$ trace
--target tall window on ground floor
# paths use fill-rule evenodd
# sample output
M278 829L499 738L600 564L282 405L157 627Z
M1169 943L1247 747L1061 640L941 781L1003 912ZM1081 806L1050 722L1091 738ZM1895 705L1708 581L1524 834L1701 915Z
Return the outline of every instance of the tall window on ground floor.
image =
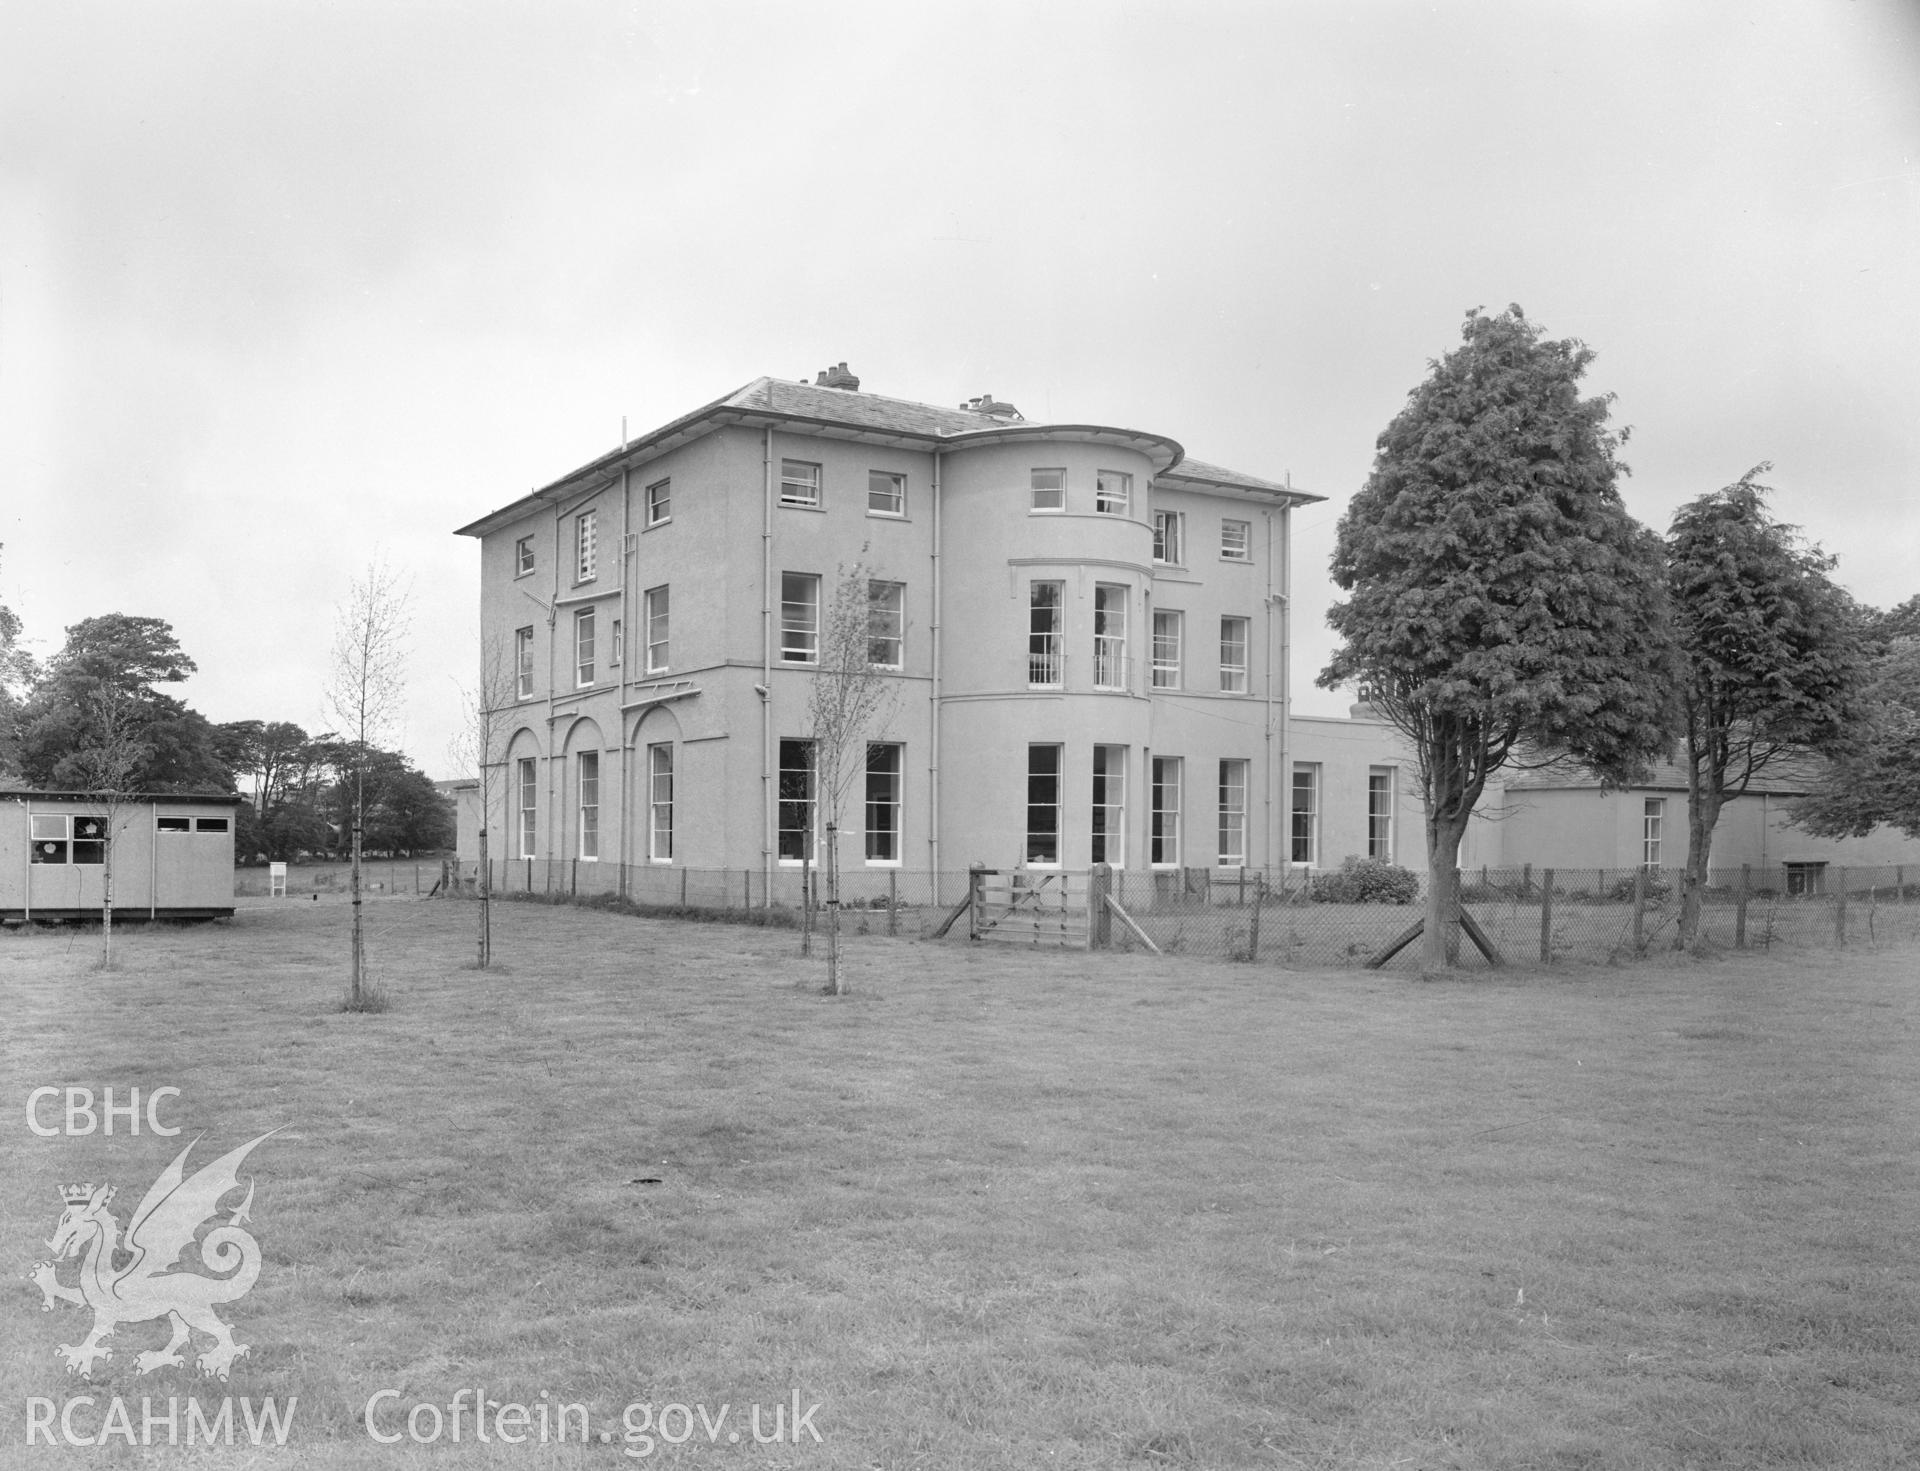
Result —
M537 762L532 757L518 760L518 851L521 858L535 857L537 829Z
M595 752L581 752L577 759L577 786L579 825L579 858L591 860L598 858L599 810L599 754Z
M1293 767L1290 800L1290 861L1296 864L1317 865L1319 849L1319 767L1315 764L1298 764Z
M1661 853L1665 798L1648 798L1644 800L1642 830L1642 866L1651 869L1660 868L1662 861Z
M865 852L868 863L898 863L901 858L901 819L903 748L900 744L874 742L867 745L865 784Z
M1153 757L1151 765L1150 863L1157 866L1178 866L1181 861L1181 758Z
M1369 773L1368 802L1368 858L1394 862L1394 843L1396 769L1389 767L1371 767Z
M782 861L799 862L811 852L814 829L814 742L809 739L782 739L779 744L778 799L778 856Z
M1223 759L1219 762L1218 781L1218 865L1223 866L1243 866L1246 861L1246 822L1249 761L1242 759Z
M1062 747L1057 745L1029 744L1025 861L1030 864L1053 866L1060 864Z
M674 768L673 747L669 742L648 746L648 804L649 808L648 857L652 862L670 862L674 855Z
M1092 823L1091 862L1122 866L1125 854L1126 746L1096 745L1093 750Z
M1064 583L1056 580L1035 580L1030 585L1028 672L1027 679L1029 687L1053 688L1063 685L1063 617Z

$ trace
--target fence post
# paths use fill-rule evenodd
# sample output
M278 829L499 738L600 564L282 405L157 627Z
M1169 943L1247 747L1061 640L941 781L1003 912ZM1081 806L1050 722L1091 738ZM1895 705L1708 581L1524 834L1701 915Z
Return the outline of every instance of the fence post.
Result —
M1522 885L1521 892L1524 894L1532 891L1532 883L1531 862L1523 864Z
M898 936L898 913L897 870L889 869L888 874L888 936Z
M984 904L984 881L985 871L981 866L970 866L968 895L969 913L969 938L976 941L980 938Z
M1636 953L1644 953L1644 929L1646 889L1646 867L1642 865L1634 870L1633 909L1632 917L1634 946Z
M679 911L680 917L685 918L687 909L688 871L683 868L680 873Z
M1257 963L1259 959L1260 941L1260 925L1262 909L1267 886L1263 872L1256 878L1254 899L1248 934L1248 962Z
M1837 869L1838 889L1835 911L1835 934L1836 944L1846 945L1848 869L1843 866Z
M1554 883L1554 870L1546 867L1543 871L1541 898L1540 941L1540 960L1543 965L1550 965L1552 958L1552 903Z
M1747 918L1750 889L1751 864L1742 864L1737 898L1735 934L1735 948L1746 949Z
M1896 865L1895 869L1896 889L1896 902L1904 905L1905 899L1904 872L1904 865Z
M1108 863L1102 862L1093 865L1089 871L1087 896L1088 916L1088 949L1103 950L1109 948L1111 943L1111 914L1106 902L1111 891L1112 869Z

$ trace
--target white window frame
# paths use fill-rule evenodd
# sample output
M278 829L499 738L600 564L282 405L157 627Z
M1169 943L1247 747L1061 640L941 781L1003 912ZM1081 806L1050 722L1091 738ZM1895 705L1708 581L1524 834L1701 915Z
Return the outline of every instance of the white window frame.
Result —
M645 642L644 673L649 676L666 672L671 668L670 627L670 585L664 584L646 590L643 595Z
M1027 663L1027 684L1030 689L1064 689L1065 678L1064 661L1065 581L1057 579L1034 579L1029 584L1029 617ZM1051 593L1051 601L1042 601L1043 589Z
M821 606L821 577L817 574L782 571L779 663L800 666L817 665L819 657ZM789 596L794 592L801 593L799 597Z
M1661 855L1666 798L1644 798L1643 803L1641 844L1642 848L1641 867L1650 870L1658 870L1661 866Z
M1063 825L1065 768L1065 747L1058 743L1035 742L1028 745L1027 779L1023 856L1024 867L1053 870L1061 867L1064 837ZM1052 783L1052 801L1035 802L1035 783L1050 778ZM1035 753L1050 752L1053 765L1050 773L1036 768ZM1050 814L1051 833L1042 826L1036 826L1036 814ZM1042 850L1050 837L1052 850L1051 857L1035 857L1036 851Z
M1372 766L1368 774L1367 858L1391 863L1395 862L1398 769L1390 766Z
M649 529L670 523L672 519L671 508L671 477L645 487L645 528Z
M1247 808L1250 761L1245 758L1220 758L1218 777L1218 842L1217 865L1221 867L1245 867L1247 859Z
M1127 631L1129 590L1124 584L1096 583L1094 609L1094 653L1093 686L1096 690L1127 690L1130 684L1130 671L1127 654Z
M1151 688L1165 690L1179 690L1182 686L1182 648L1184 629L1184 617L1181 610L1158 608L1153 610L1153 636Z
M823 469L819 463L783 458L781 462L781 474L779 492L779 504L784 507L818 510L823 508Z
M1122 745L1094 744L1093 751L1090 832L1090 862L1105 862L1116 869L1125 867L1126 833L1126 800L1128 748Z
M1295 763L1290 774L1288 804L1288 860L1293 866L1310 868L1318 866L1320 843L1320 810L1321 768L1318 763Z
M648 745L648 859L654 863L672 863L674 855L674 749L671 743L657 743Z
M1251 619L1237 615L1223 615L1221 619L1220 640L1220 688L1223 693L1247 693L1249 689L1250 645ZM1237 625L1238 639L1231 636ZM1237 661L1233 657L1237 650Z
M867 511L869 515L899 519L907 515L907 476L901 473L870 470L868 474L868 496ZM881 503L876 504L876 489L878 485Z
M903 846L904 744L895 742L869 742L867 746L864 795L866 865L874 867L901 867ZM877 753L889 753L880 758L880 767L876 769ZM877 848L891 850L876 854Z
M1035 467L1030 470L1029 514L1060 514L1066 510L1067 472L1064 467ZM1043 502L1042 496L1053 497L1052 503ZM1056 483L1042 484L1046 479L1051 479Z
M531 575L535 569L535 539L533 535L517 538L515 545L515 578Z
M516 644L515 662L516 700L530 700L534 694L534 642L535 628L529 624L516 630L515 638Z
M1150 791L1149 863L1152 868L1167 869L1181 867L1182 758L1155 755L1151 758Z
M595 580L597 576L597 508L590 508L579 513L575 519L576 539L576 584Z
M594 686L596 674L595 652L596 634L596 610L590 606L576 610L574 624L574 657L576 680L576 688L588 688Z
M1156 564L1171 565L1184 565L1184 514L1178 511L1154 510L1153 515L1154 527L1153 560Z
M30 866L99 867L105 863L107 837L105 820L93 814L32 813L29 819L30 845ZM82 836L76 829L77 823L86 823L98 830L91 836ZM59 857L43 856L44 844L58 844ZM79 855L83 845L97 855L84 859Z
M906 583L881 579L869 579L868 586L867 658L871 667L888 670L898 670L904 668L905 599Z
M536 758L526 757L518 760L518 820L519 858L530 859L536 856L538 803L538 775Z
M598 861L599 815L599 777L600 759L598 751L581 751L576 756L576 773L577 853L581 861Z
M1251 522L1233 519L1222 519L1221 560L1246 563L1251 561ZM1238 546L1236 550L1234 528L1238 528Z
M1124 517L1130 514L1132 477L1130 473L1099 469L1096 473L1094 513Z
M608 668L617 668L622 665L624 654L624 632L623 619L613 617L609 622L609 655L607 661Z

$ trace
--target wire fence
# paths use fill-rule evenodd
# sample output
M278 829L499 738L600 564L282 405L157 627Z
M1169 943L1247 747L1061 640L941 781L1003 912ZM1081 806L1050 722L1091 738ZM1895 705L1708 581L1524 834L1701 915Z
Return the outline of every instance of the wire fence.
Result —
M1103 877L1119 914L1102 922L1096 886L1087 872L1038 869L946 872L860 867L839 875L844 928L848 932L1077 948L1147 949L1302 967L1386 965L1417 970L1422 946L1415 939L1380 961L1421 917L1425 879L1396 869L1399 902L1341 902L1350 891L1337 873L1241 868L1108 871ZM1471 870L1460 875L1463 909L1506 963L1608 962L1674 945L1679 920L1681 872L1670 869L1543 869ZM1702 899L1699 942L1727 949L1887 947L1920 943L1920 866L1867 868L1799 864L1710 871ZM515 859L491 864L490 887L497 896L608 904L657 916L796 926L825 907L825 877L818 869L783 863L772 871ZM471 897L479 893L479 866L474 862L398 860L363 864L369 892ZM346 892L347 864L291 866L286 882L290 895ZM266 869L241 869L235 893L267 894ZM1461 945L1462 964L1485 964L1470 937Z
M1112 929L1114 948L1143 948L1147 940L1166 952L1219 955L1284 965L1419 968L1421 945L1408 937L1424 901L1424 877L1403 903L1353 903L1328 900L1329 876L1272 873L1218 874L1113 874L1113 896L1132 922ZM1678 931L1682 874L1676 870L1554 870L1476 870L1461 874L1462 907L1504 962L1532 965L1616 960L1674 945ZM1920 867L1850 868L1796 865L1711 871L1703 894L1697 943L1731 949L1886 947L1920 943ZM1461 942L1460 961L1469 965L1486 963L1470 936Z
M438 858L413 859L367 859L362 862L363 883L370 893L428 895L442 878L443 860ZM345 893L349 891L351 866L347 861L287 865L286 892L301 895ZM268 865L247 865L234 869L234 895L260 897L271 893L271 871Z

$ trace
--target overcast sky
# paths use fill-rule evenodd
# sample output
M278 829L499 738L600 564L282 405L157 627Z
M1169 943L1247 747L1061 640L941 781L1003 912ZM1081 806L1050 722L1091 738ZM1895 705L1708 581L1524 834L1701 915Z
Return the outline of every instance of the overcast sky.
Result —
M989 390L1027 413L1160 431L1200 457L1327 495L1298 519L1296 708L1344 710L1310 681L1329 653L1327 561L1339 512L1369 472L1375 439L1473 307L1509 304L1599 353L1588 380L1630 427L1628 506L1662 531L1677 505L1771 459L1776 509L1840 556L1839 580L1881 607L1920 589L1920 7L1902 3L1125 5L82 3L0 0L0 590L43 656L77 619L114 611L166 618L201 671L181 693L212 719L291 719L316 730L334 607L375 554L412 574L415 617L406 749L437 776L476 655L477 545L451 530L616 445L764 373L799 377L844 358L872 391L947 405Z

